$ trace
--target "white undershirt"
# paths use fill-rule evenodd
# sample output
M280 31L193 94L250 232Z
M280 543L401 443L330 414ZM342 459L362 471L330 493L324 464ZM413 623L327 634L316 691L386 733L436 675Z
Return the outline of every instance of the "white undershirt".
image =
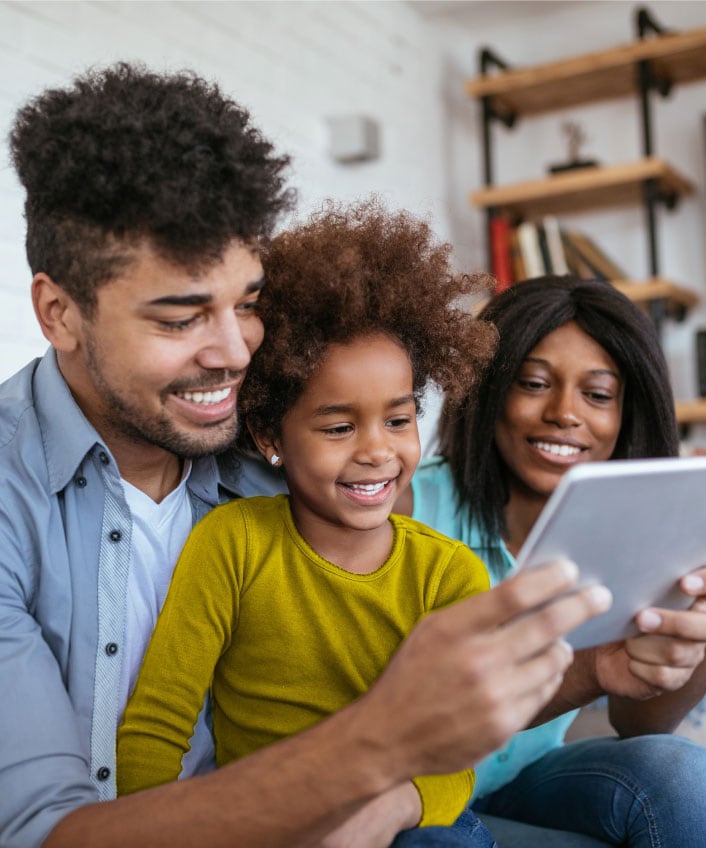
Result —
M123 662L121 666L120 697L123 708L134 687L146 648L165 599L174 568L193 523L191 504L186 484L191 470L191 463L187 461L180 484L159 503L125 480L122 481L125 497L133 518L127 598L126 627ZM213 748L210 733L202 712L197 722L190 752L184 757L182 777L194 773L213 761Z

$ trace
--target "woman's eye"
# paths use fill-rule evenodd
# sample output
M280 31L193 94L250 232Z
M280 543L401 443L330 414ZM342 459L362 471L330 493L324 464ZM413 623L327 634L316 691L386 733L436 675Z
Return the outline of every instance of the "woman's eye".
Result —
M613 396L609 394L602 392L590 392L586 392L587 396L592 400L601 403L607 403L613 400Z
M546 387L546 382L536 379L527 379L519 379L518 384L523 388L531 390L538 390Z

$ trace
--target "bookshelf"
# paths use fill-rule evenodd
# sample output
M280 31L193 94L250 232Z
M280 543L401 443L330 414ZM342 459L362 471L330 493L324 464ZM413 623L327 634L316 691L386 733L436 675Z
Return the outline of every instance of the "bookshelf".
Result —
M674 85L706 79L706 27L680 33L665 31L643 7L635 11L636 40L630 44L529 68L512 68L492 50L484 47L479 54L480 76L466 83L466 93L481 104L484 163L484 186L470 194L470 201L487 214L488 259L492 256L490 234L493 219L501 215L514 221L537 219L542 216L640 206L645 210L649 277L645 280L611 280L621 291L648 310L661 333L666 318L681 319L700 300L694 292L660 273L656 220L658 207L675 208L680 198L693 192L691 181L666 160L655 155L652 140L652 96L666 96ZM543 178L503 185L494 184L492 138L492 127L497 121L514 128L519 118L625 97L638 97L641 105L642 157L632 162L566 170ZM680 423L706 422L706 399L676 404Z
M706 422L706 398L700 398L692 401L676 401L675 404L676 417L679 424L686 426L690 424Z
M488 186L472 193L470 199L474 205L519 217L534 217L549 213L573 212L640 204L642 200L642 191L645 180L654 180L659 194L665 201L674 204L679 197L691 194L693 185L664 160L654 157L647 157L635 162L612 166L584 168L565 172L538 179L500 186Z
M706 78L706 27L684 33L665 33L654 39L644 40L606 50L526 69L508 69L497 75L486 76L466 82L466 93L473 98L488 98L491 107L500 114L526 116L635 95L636 91L635 69L640 62L648 62L653 66L658 77L677 85Z

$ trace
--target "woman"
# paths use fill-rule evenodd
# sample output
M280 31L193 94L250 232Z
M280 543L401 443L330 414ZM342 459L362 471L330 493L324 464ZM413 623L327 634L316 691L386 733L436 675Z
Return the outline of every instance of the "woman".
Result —
M567 277L544 277L517 285L492 300L480 315L499 328L499 348L477 392L459 407L445 404L440 427L440 455L424 463L416 473L403 511L472 547L488 564L494 583L513 572L514 558L562 474L575 463L621 458L671 456L677 454L677 434L667 370L653 325L640 310L610 285ZM681 589L696 597L690 611L676 614L646 609L637 618L638 627L647 635L578 653L558 695L537 721L553 720L520 734L478 767L475 811L556 829L580 832L612 844L643 848L702 845L706 822L703 788L706 783L706 750L679 737L642 735L671 732L706 689L703 658L706 629L702 595L706 568L682 580ZM608 693L611 723L622 738L597 738L561 745L577 708Z

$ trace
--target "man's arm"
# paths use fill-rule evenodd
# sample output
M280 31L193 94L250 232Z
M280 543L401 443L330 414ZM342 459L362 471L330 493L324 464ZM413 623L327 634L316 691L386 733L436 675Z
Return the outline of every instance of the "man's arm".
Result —
M610 604L605 592L593 588L562 595L576 583L576 570L560 563L513 577L492 591L426 616L405 641L375 686L364 697L302 734L274 744L213 773L75 810L59 823L45 843L45 848L114 847L137 843L152 848L206 845L212 848L237 844L255 848L315 845L370 800L417 774L453 772L472 766L523 727L556 690L571 659L570 649L558 638Z

